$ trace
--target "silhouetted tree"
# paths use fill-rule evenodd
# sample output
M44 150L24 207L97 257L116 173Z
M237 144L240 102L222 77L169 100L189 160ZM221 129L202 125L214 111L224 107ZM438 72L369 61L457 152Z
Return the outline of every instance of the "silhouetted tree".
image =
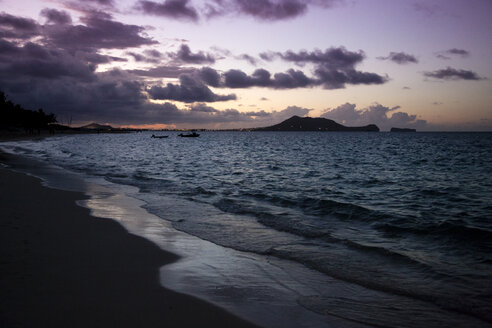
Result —
M0 91L0 128L24 128L28 134L33 134L36 129L39 133L41 128L49 128L50 123L55 123L57 122L55 114L46 114L42 109L38 109L38 111L34 111L22 108L20 104L15 104L11 101L7 99L7 97L3 91Z

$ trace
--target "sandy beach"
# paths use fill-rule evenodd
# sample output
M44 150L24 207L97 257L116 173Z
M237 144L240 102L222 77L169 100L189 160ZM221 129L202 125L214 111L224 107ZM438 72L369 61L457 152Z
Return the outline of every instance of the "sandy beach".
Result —
M192 297L164 289L158 282L158 268L177 259L176 255L164 251L145 239L130 234L115 221L90 216L88 209L77 206L75 202L86 197L80 193L62 191L43 187L38 179L0 167L0 207L3 211L0 220L0 327L204 327L252 327L253 325L220 308Z

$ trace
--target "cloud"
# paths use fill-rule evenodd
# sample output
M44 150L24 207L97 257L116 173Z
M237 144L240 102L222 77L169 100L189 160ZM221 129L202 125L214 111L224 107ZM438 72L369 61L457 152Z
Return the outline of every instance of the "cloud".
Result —
M94 64L88 62L87 59L74 56L62 51L46 48L40 45L30 42L25 43L23 46L19 47L4 40L0 44L0 56L2 63L0 70L0 77L8 76L10 80L15 81L21 79L29 79L33 78L40 79L54 79L64 77L69 77L83 81L91 80L95 78L94 72L96 67ZM10 55L15 54L15 56Z
M113 4L113 0L83 0L85 1L92 2L96 2L96 3L101 5L112 6Z
M263 53L262 58L271 60L276 57L278 57L285 61L293 62L297 64L313 63L316 64L321 65L326 68L335 69L353 68L357 64L363 61L365 55L363 51L354 52L350 51L343 47L332 47L322 51L318 49L311 51L304 50L296 52L290 50L283 53L277 52Z
M15 16L2 12L0 15L0 37L14 39L27 39L40 34L39 25L33 19Z
M263 69L258 69L250 76L249 76L241 70L233 69L224 73L224 86L230 88L247 88L255 86L261 86L265 87L271 85L270 77L270 73Z
M195 102L215 102L219 101L236 100L236 94L222 95L218 95L212 92L206 85L187 74L183 74L179 77L180 81L179 85L168 83L165 87L157 86L153 86L147 90L148 93L152 99L167 100L174 100L188 103Z
M352 84L356 85L360 84L364 84L368 85L373 84L382 84L386 82L387 78L374 73L362 72L352 69L338 70L326 69L322 67L315 70L315 72L319 80L318 81L322 84L325 89L335 89L344 88L346 84Z
M137 8L143 12L150 15L162 16L175 19L182 19L194 21L198 21L198 14L195 8L189 5L189 0L166 0L162 3L151 1L141 1L137 4Z
M175 53L169 53L168 56L178 62L193 64L211 64L215 63L216 58L211 54L200 51L196 53L192 53L188 45L182 44L179 50Z
M198 74L202 81L208 85L214 87L220 87L221 83L221 77L219 73L216 70L209 67L205 67L201 68Z
M453 48L446 51L446 53L453 55L457 55L465 57L469 56L469 51L462 49Z
M410 115L404 112L394 112L400 108L399 106L391 107L387 107L380 104L376 104L368 107L367 108L357 109L355 104L347 103L332 109L328 109L320 116L326 118L331 119L341 124L349 126L362 126L370 124L375 124L382 130L388 130L392 127L424 128L427 123L425 120L419 120L416 115Z
M206 15L209 18L231 14L249 16L261 21L275 21L293 19L306 13L310 7L318 6L316 7L329 8L342 1L338 0L212 0L207 3L205 7Z
M258 60L254 57L250 55L246 54L242 54L235 57L235 58L240 60L244 60L251 64L251 65L256 66L258 62Z
M163 78L178 78L180 75L195 72L195 69L178 66L158 66L148 69L141 69L127 70L127 72L135 75L144 77Z
M440 8L436 5L429 4L424 2L415 2L413 5L414 10L418 12L420 12L427 16L433 16L435 15L439 12Z
M126 24L112 20L112 16L98 12L92 12L81 18L81 21L86 25L51 25L45 26L45 37L48 41L61 48L71 50L75 50L94 51L100 49L121 49L156 44L157 42L141 35L145 28L139 26Z
M378 59L383 60L390 60L398 64L418 63L418 61L416 57L410 54L407 54L403 52L390 52L390 54L386 57L377 57Z
M62 24L60 25L67 24L71 24L72 22L71 16L65 11L61 11L54 9L52 9L46 8L42 10L40 14L47 19L47 23Z
M386 82L388 78L374 73L357 71L354 67L364 59L364 54L362 51L356 52L349 51L342 47L338 48L329 48L324 51L316 50L311 52L305 51L296 52L288 51L283 53L279 52L272 52L260 54L261 58L267 58L270 60L277 58L298 64L314 64L314 76L310 77L300 70L290 69L285 72L281 72L273 74L264 69L257 69L250 75L238 69L232 69L220 74L209 67L206 76L202 78L206 84L216 87L239 88L264 87L278 89L288 89L310 87L322 85L325 89L331 89L344 88L346 84L350 84L359 85L382 84Z
M331 89L344 88L346 84L382 84L386 82L387 78L375 73L356 71L355 66L364 60L365 56L364 51L353 52L348 50L343 47L334 47L321 51L322 50L307 51L303 50L298 52L291 51L262 53L260 57L266 60L273 60L277 58L300 65L311 64L315 64L315 79L311 79L309 85L323 85L324 88Z
M143 55L135 52L127 52L127 54L131 56L136 62L141 62L157 64L161 62L162 55L159 51L155 50L145 50Z
M478 74L470 70L460 70L449 67L431 72L423 72L424 76L432 78L447 80L484 80L485 78L478 76Z
M455 48L452 48L445 51L438 52L436 55L437 58L443 59L447 60L452 58L449 56L459 56L463 58L469 57L470 53L468 50Z
M276 2L269 0L238 0L235 1L239 11L241 13L265 20L278 20L295 17L305 13L307 9L307 3L295 0L288 0Z
M228 71L223 74L223 83L219 86L231 88L268 87L278 89L289 89L316 85L316 82L309 78L301 71L290 69L284 73L275 73L272 79L271 73L264 69L258 69L254 71L252 75L247 75L244 71L234 69Z

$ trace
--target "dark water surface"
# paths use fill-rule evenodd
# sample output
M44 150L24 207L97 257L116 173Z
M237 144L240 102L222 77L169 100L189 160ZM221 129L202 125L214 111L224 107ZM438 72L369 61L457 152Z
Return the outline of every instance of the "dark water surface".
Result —
M447 313L462 314L482 320L485 327L492 319L492 133L340 133L292 132L203 132L199 138L178 138L174 132L168 132L168 139L151 139L149 134L81 135L50 138L40 142L12 143L11 149L38 157L68 169L103 177L112 182L138 187L146 209L164 219L171 221L175 228L221 245L243 251L292 260L330 276L388 294L405 296L411 300L436 305ZM343 302L325 297L299 299L300 303L316 312L342 315L325 309L337 307L343 309ZM446 326L446 314L420 323L429 326ZM360 318L364 322L382 326L395 326L386 317L383 321ZM365 304L361 298L360 304L347 304L351 311L363 312Z

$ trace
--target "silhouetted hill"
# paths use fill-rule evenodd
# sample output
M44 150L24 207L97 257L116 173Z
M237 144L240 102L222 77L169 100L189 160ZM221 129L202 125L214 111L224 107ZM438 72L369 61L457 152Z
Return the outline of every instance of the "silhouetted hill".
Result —
M347 127L343 125L339 124L332 120L324 118L316 118L306 117L292 116L292 117L278 124L272 126L261 128L257 128L253 130L258 131L338 131L343 132L352 131L375 132L379 132L379 128L373 124L365 126L359 127Z

